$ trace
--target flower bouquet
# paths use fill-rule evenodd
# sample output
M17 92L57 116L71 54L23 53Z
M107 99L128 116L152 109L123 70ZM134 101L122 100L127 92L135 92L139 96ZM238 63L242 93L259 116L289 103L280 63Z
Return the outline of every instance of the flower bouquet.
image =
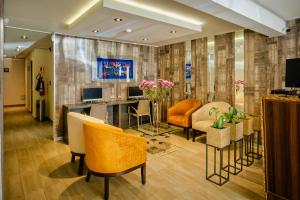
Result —
M153 121L152 119L153 125L154 127L158 128L160 123L160 118L159 116L161 103L165 100L166 100L170 93L170 90L174 87L174 83L170 81L161 79L158 79L157 84L153 81L149 80L144 80L140 83L139 88L144 91L144 95L152 102L152 106L153 110L152 115Z

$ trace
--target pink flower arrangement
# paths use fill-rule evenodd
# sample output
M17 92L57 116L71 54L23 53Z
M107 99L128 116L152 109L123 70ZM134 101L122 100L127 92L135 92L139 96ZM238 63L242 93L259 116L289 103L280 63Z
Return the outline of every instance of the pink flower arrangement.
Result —
M244 85L244 81L242 80L236 80L235 83L235 85Z
M158 79L157 84L153 81L149 80L144 80L139 84L139 88L144 91L145 95L152 101L158 102L163 100L169 96L170 90L174 87L174 83L170 81L161 79Z

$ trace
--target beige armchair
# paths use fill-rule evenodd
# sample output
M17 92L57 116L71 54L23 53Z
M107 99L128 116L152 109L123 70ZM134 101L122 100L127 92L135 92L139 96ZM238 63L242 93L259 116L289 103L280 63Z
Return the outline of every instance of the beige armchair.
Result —
M141 125L142 123L142 117L144 116L148 116L150 120L150 124L152 124L150 108L150 101L148 100L140 100L138 104L138 105L137 109L131 106L132 107L128 107L129 121L129 128L131 125L131 116L133 116L137 118L137 122L138 128L139 130L140 122L140 116L141 118ZM132 111L133 109L133 113Z
M76 156L80 157L79 167L78 174L81 175L83 174L83 168L85 153L84 137L83 132L83 123L86 122L92 122L100 124L101 124L105 123L103 121L89 116L78 113L73 112L69 112L67 117L68 123L68 139L70 150L72 155L71 158L71 162L74 162Z
M231 105L225 102L212 102L203 106L196 111L192 114L192 121L193 137L193 141L195 141L196 134L200 132L201 133L206 133L208 127L213 125L214 120L214 116L209 116L209 111L212 107L216 107L221 112L218 114L221 114L227 111Z

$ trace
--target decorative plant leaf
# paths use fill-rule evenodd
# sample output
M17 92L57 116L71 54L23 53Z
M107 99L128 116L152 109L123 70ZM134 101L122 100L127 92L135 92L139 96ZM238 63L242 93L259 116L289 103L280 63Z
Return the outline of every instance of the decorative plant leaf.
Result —
M235 107L231 106L231 108L230 106L228 112L225 112L224 115L225 118L228 123L232 123L234 124L238 123L240 118L239 118L238 114L239 116L239 112Z

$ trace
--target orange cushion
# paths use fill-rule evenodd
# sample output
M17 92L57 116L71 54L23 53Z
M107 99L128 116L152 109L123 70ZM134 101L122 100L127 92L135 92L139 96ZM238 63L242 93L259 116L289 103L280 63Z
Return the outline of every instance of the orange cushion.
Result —
M176 115L172 116L169 116L168 120L168 124L169 123L176 125L182 126L184 127L188 127L188 125L186 117L183 115Z

